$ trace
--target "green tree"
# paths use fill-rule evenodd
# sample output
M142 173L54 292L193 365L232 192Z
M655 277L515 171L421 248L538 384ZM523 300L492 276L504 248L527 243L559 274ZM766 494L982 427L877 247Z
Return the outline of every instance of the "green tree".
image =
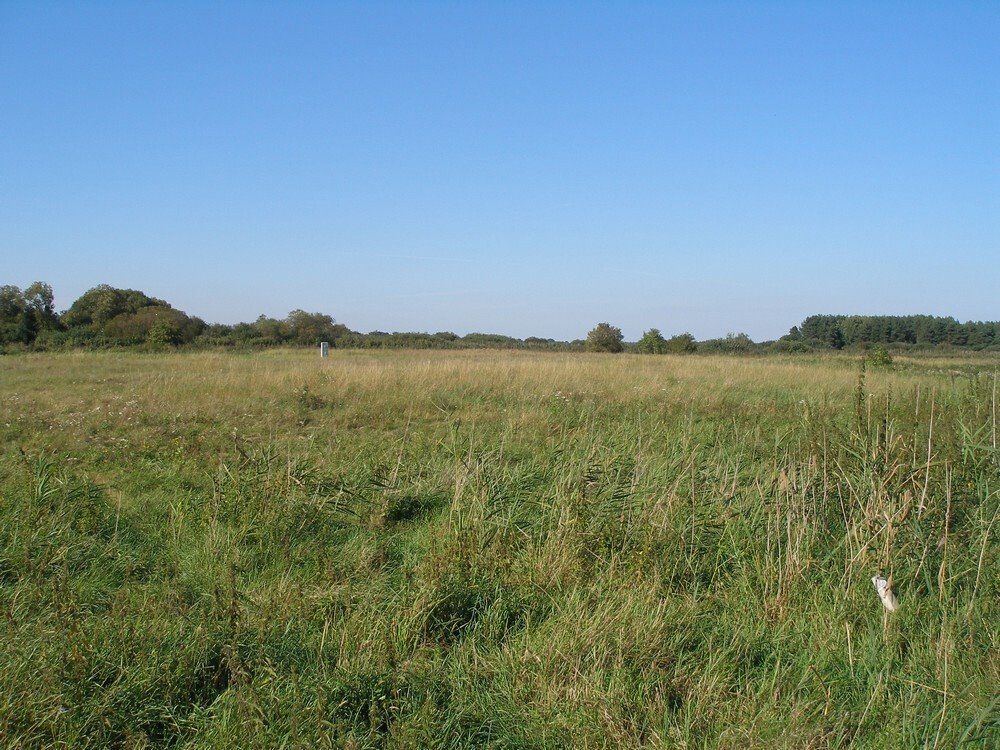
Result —
M146 306L133 313L124 313L107 322L103 328L103 334L107 340L123 345L133 345L148 342L159 344L163 343L178 344L193 341L204 326L203 321L189 318L184 312L168 307L158 306ZM151 342L151 336L155 328L159 332L153 337L157 340Z
M623 352L623 335L620 329L605 322L599 324L588 333L585 345L586 351L595 352L618 353Z
M844 316L832 315L813 315L805 319L800 327L801 333L804 338L820 342L832 348L839 349L843 347L845 343L841 326Z
M302 310L292 310L284 321L289 335L296 343L313 345L323 341L331 341L346 335L349 331L346 326L339 324L329 315L321 313L309 313Z
M110 321L120 315L137 312L142 308L154 306L170 308L169 304L162 300L149 297L140 291L119 289L103 284L89 290L76 300L63 317L64 324L68 327L92 326L96 330L100 330Z
M658 329L652 328L643 334L642 338L637 343L637 348L640 353L651 354L664 354L667 350L667 342Z
M750 352L754 349L755 345L751 338L745 333L729 333L725 338L706 340L697 345L701 351L731 354L741 354Z
M258 318L253 325L256 331L258 339L265 344L277 344L287 341L289 337L288 327L285 321L269 318L262 314Z
M19 321L21 314L25 308L25 303L24 296L19 287L12 285L0 286L0 323L15 323Z
M22 316L25 310L25 303L23 294L19 287L12 285L0 286L0 344L10 343L23 340L21 328Z
M54 308L54 293L51 285L37 280L24 291L25 306L32 311L36 319L38 329L59 329L59 319Z
M32 309L26 308L22 311L17 332L17 339L26 345L31 344L36 338L38 331L38 324Z

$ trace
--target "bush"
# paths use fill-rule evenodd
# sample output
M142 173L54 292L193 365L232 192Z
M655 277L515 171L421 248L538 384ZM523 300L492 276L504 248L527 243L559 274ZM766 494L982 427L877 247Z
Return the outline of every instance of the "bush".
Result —
M691 353L697 350L697 346L694 336L689 333L683 333L672 337L666 343L666 351L673 353Z
M740 333L736 334L730 333L724 338L707 340L702 342L698 347L705 352L729 354L742 354L749 353L754 350L755 345L752 339L746 333Z
M816 351L816 347L812 344L804 340L799 339L795 339L785 336L769 345L767 350L777 353L807 353Z
M885 346L879 345L872 348L868 353L866 358L868 365L875 367L891 367L893 363L892 357Z
M188 317L185 313L166 306L147 306L134 313L124 313L108 321L103 328L104 337L114 343L127 346L148 343L154 346L173 345L194 340L204 326L203 322Z
M146 339L147 344L154 348L160 348L179 344L181 340L179 331L167 322L162 320L157 320L149 330Z

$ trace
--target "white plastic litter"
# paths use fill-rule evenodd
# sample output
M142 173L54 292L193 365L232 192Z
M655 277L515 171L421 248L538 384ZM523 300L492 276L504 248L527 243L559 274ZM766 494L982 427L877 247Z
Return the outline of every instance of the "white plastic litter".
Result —
M888 580L884 577L880 575L876 575L871 580L884 606L888 611L893 612L897 610L899 606L898 600L895 595Z

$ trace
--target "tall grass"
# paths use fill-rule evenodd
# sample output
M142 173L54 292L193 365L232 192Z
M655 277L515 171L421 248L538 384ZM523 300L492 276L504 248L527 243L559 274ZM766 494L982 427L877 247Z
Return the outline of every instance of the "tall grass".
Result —
M898 360L893 368L863 372L851 357L743 359L468 352L338 352L326 361L294 351L256 354L72 354L0 358L0 736L8 747L494 747L499 748L1000 747L996 520L1000 506L996 360ZM884 611L869 579L889 576L902 606L895 614Z

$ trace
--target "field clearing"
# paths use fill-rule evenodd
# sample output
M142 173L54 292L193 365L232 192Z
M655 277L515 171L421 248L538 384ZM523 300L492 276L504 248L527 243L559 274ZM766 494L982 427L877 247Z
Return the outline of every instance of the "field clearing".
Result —
M858 358L844 355L757 358L563 354L510 351L335 351L323 361L313 351L273 350L253 353L73 353L0 357L0 736L9 747L202 747L793 748L1000 747L1000 581L996 540L1000 490L996 357L897 357L893 368L860 371ZM884 611L869 579L881 572L892 580L901 607Z

